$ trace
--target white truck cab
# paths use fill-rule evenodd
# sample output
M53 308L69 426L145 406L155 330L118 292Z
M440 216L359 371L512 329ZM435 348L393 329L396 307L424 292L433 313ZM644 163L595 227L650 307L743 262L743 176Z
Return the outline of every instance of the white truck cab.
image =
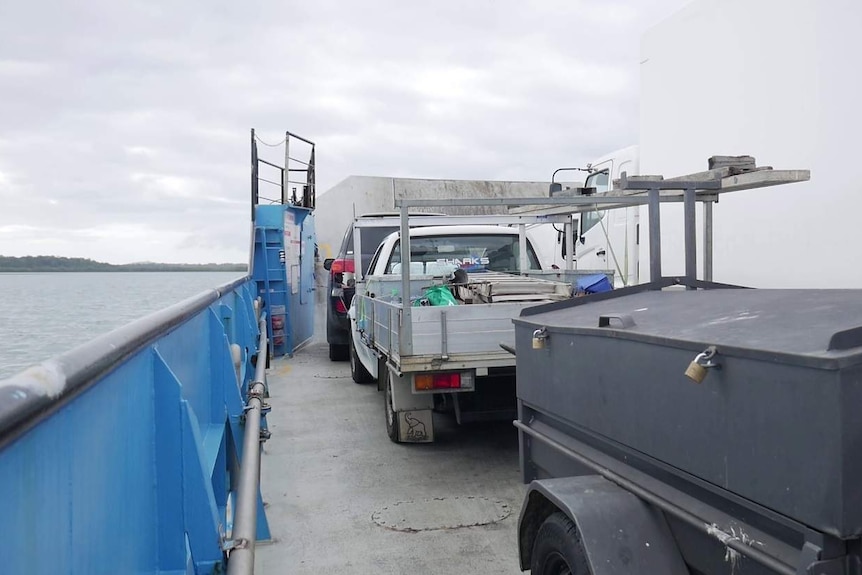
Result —
M573 215L576 219L575 269L613 269L617 287L638 284L638 241L639 207L631 207L626 209L596 210ZM628 176L639 175L639 147L634 145L601 156L588 166L589 174L583 184L584 188L595 188L597 192L609 191L624 171ZM550 264L562 268L565 260L565 244L561 230L545 223L531 228L536 244Z

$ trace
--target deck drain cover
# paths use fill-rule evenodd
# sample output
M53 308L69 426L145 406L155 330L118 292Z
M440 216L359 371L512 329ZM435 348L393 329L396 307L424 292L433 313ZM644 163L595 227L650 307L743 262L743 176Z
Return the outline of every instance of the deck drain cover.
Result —
M400 531L413 532L446 529L453 529L491 524L504 519L510 515L511 510L508 504L500 500L481 497L445 497L411 501L396 502L372 513L372 520L379 525L386 528Z

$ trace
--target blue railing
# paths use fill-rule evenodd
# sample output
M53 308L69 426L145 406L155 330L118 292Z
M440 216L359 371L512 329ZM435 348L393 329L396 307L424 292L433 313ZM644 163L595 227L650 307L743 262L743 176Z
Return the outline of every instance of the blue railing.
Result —
M229 535L243 458L244 412L249 383L255 381L255 362L267 360L265 352L257 359L259 331L253 282L242 277L125 326L0 383L0 532L3 572L36 574L161 573L216 573L225 570L225 550L236 544ZM270 534L257 488L256 539L268 539ZM252 395L260 405L260 385L253 385Z

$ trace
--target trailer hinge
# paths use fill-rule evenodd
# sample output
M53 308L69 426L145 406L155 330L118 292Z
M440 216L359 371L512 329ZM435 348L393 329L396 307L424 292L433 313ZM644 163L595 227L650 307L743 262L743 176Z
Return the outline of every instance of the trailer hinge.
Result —
M268 440L271 436L271 432L265 429L260 429L259 436L261 444L262 443Z

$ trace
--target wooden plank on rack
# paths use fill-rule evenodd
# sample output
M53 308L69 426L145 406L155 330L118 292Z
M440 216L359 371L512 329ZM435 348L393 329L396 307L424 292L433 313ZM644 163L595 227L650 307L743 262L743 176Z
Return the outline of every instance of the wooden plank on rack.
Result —
M665 182L684 181L708 181L720 178L721 186L720 190L702 190L697 192L698 199L714 198L724 193L810 181L810 170L776 170L766 167L743 173L735 174L731 167L723 167L718 169L666 179ZM548 215L555 215L567 213L578 213L627 207L622 204L604 203L606 204L590 204L557 206L550 208L538 205L513 208L510 213L526 213ZM594 194L591 198L639 197L646 203L646 191L614 189L610 191ZM682 201L683 190L662 190L660 194L662 201Z

